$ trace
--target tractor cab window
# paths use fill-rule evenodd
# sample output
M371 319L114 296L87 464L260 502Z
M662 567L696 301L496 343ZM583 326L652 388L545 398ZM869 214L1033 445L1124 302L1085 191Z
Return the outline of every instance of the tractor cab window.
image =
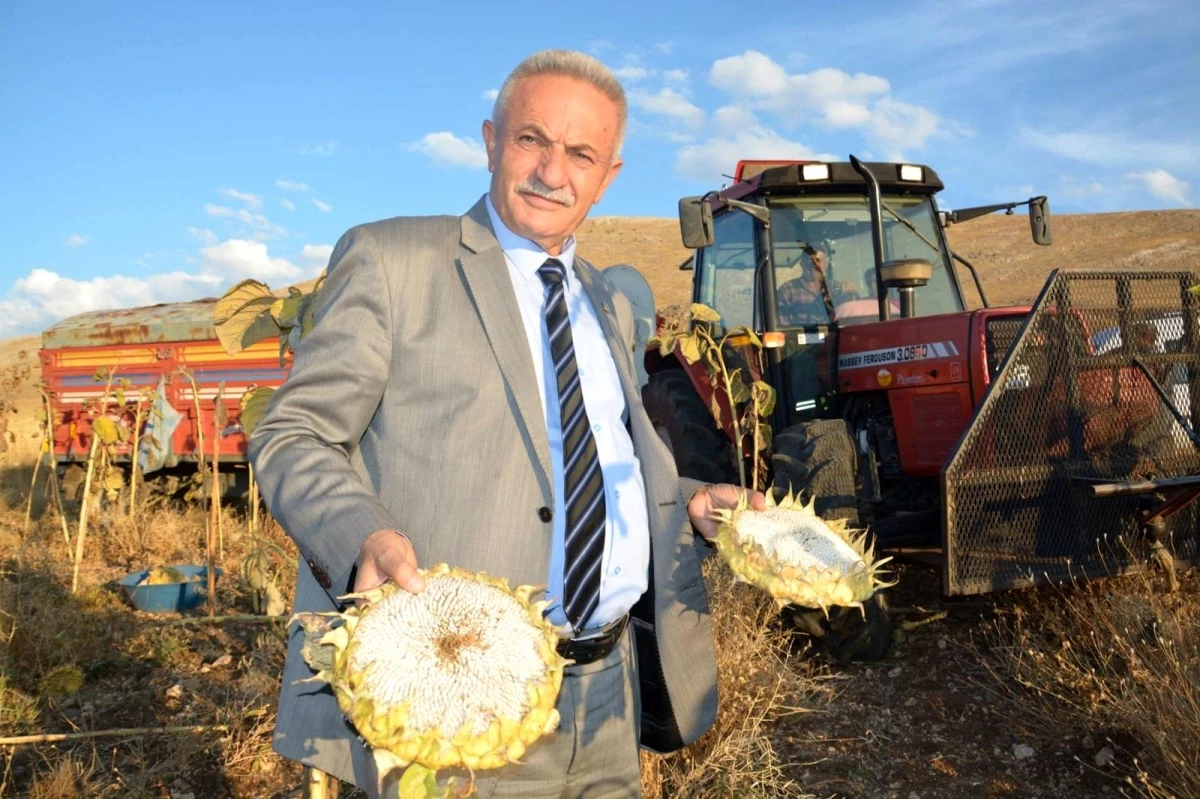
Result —
M809 195L778 199L772 203L771 237L779 317L782 326L808 326L833 321L842 326L879 320L870 216L866 196ZM931 201L923 196L883 196L884 259L924 258L933 264L933 275L928 285L917 290L917 314L923 316L964 310L961 297L946 266L948 260L938 234ZM898 292L889 292L893 316L899 314Z
M740 326L754 327L754 280L756 257L754 219L745 213L737 210L730 210L714 218L714 244L699 251L696 266L699 272L694 299L716 310L721 318L721 326L728 330Z

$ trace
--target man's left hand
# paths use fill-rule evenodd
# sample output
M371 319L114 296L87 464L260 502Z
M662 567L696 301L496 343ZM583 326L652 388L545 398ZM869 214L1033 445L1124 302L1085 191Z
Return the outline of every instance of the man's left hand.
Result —
M736 508L744 495L748 497L749 504L752 509L760 511L766 510L766 495L759 491L750 491L733 484L715 484L706 486L697 491L688 502L687 509L691 523L697 532L707 540L716 538L719 522L711 518L714 510Z

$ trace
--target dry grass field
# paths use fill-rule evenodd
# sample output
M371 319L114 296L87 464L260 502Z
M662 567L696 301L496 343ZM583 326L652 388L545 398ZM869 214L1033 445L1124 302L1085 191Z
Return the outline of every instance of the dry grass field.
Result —
M1199 796L1200 706L1200 582L1194 570L1182 575L1180 591L1167 595L1155 575L1112 580L1082 588L1045 589L950 601L941 598L936 573L926 566L902 565L892 603L899 634L885 662L833 668L813 657L802 640L779 628L771 605L713 561L708 574L718 633L721 709L717 728L691 748L666 758L646 757L642 766L647 797L1018 797ZM269 751L284 647L280 623L236 621L212 626L134 612L119 597L112 581L129 571L159 564L203 561L207 508L165 503L131 517L118 505L102 507L92 525L79 593L71 594L71 552L42 477L34 488L30 523L25 519L38 445L36 335L0 342L0 401L5 409L7 450L0 452L0 737L168 727L176 731L0 747L0 797L298 797L301 772ZM1056 216L1054 247L1035 248L1024 216L984 218L951 229L952 246L979 267L993 304L1031 301L1052 268L1200 267L1200 211ZM629 263L647 275L660 306L688 302L691 274L676 268L686 255L673 219L601 218L588 221L579 234L581 253L598 265ZM289 601L296 552L280 529L267 519L258 538L250 535L244 507L224 509L219 613L251 614L251 594L237 577L241 561L265 539L287 553L270 561Z

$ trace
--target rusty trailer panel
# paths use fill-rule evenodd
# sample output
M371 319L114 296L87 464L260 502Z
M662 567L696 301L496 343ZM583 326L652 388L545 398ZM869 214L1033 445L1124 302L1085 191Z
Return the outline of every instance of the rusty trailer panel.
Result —
M216 337L212 321L213 299L192 302L83 314L67 319L44 332L40 359L54 414L54 456L60 462L85 461L91 444L91 419L105 386L95 379L97 371L114 368L117 378L130 381L124 408L111 401L105 413L113 420L132 427L139 390L156 389L163 380L165 400L182 417L172 436L167 466L198 460L197 447L202 435L205 457L210 457L216 440L223 463L245 462L247 441L238 421L241 396L253 386L274 387L282 384L290 368L290 358L280 367L278 338L265 339L234 355L227 354ZM216 429L216 396L220 391L228 420L222 430ZM129 443L118 446L118 460L129 460L132 448ZM199 398L199 421L195 409Z
M212 297L191 302L162 304L135 308L82 313L61 321L42 333L42 348L50 349L213 340L217 338L213 322L213 309L217 301Z

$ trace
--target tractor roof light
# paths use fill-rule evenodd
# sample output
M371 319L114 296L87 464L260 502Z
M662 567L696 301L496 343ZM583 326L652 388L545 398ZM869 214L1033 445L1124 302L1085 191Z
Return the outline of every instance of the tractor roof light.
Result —
M828 180L830 176L829 167L827 164L805 164L801 166L801 176L804 181Z
M922 167L917 165L904 164L899 167L899 178L901 181L920 182L924 181L924 171Z

